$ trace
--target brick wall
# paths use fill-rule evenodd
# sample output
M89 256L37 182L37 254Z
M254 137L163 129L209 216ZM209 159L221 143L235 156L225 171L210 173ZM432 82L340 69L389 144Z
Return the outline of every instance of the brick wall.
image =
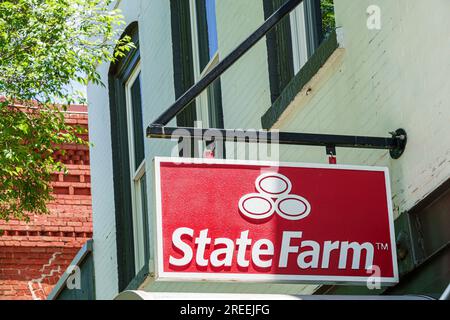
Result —
M0 300L16 300L45 299L66 269L78 251L88 239L92 237L91 196L90 185L89 150L88 146L72 145L65 145L62 149L66 150L66 154L58 153L54 157L65 163L69 174L54 174L52 183L54 199L48 206L50 214L43 216L32 216L30 223L14 220L8 222L0 221L0 230L5 231L0 238ZM88 118L85 107L75 106L66 115L66 123L88 127Z

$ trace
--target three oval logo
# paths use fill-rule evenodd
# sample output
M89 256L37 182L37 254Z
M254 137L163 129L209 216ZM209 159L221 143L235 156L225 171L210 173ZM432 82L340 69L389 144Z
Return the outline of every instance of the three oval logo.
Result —
M295 221L305 218L311 213L311 206L307 200L301 196L290 194L292 187L291 181L284 175L277 173L266 173L259 176L255 182L255 186L258 193L253 193L243 196L239 201L239 208L241 213L252 220L262 220L271 217L275 212L284 219Z

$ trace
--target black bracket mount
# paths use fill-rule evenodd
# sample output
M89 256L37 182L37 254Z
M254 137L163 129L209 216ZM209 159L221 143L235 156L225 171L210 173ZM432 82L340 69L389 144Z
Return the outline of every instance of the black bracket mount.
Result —
M334 146L327 146L326 149L326 154L332 157L335 157L337 154L336 150L336 146L332 145Z
M147 138L170 139L194 139L210 141L212 138L216 141L223 141L253 143L265 143L269 144L274 143L285 145L299 145L325 147L327 155L336 156L336 147L347 148L372 149L389 150L390 154L393 159L399 159L404 152L407 142L407 132L403 129L399 129L392 133L390 137L377 137L337 135L268 131L264 130L248 130L216 129L210 129L175 127L167 127L157 124L152 124L147 129Z
M399 129L394 132L391 132L392 138L396 141L397 145L393 148L390 150L390 154L391 158L395 159L399 159L403 154L405 150L407 143L408 138L407 135L406 131L403 129Z

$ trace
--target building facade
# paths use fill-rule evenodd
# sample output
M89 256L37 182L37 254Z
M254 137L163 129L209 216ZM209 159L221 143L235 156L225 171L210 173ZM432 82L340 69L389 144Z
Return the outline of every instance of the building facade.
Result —
M401 282L396 287L377 290L357 287L270 283L160 282L154 280L155 246L153 159L157 156L203 156L204 150L212 147L206 143L188 143L180 150L179 142L145 138L146 127L201 79L271 16L285 2L280 0L198 0L115 1L114 6L122 10L127 24L125 32L133 38L137 47L118 63L98 67L106 88L93 85L88 86L91 156L94 240L95 294L97 299L113 299L122 291L139 289L150 292L194 292L286 294L343 293L379 294L424 294L436 296L445 289L450 279L449 225L450 199L449 183L450 173L450 88L448 55L450 44L446 39L450 25L446 15L450 8L447 0L434 0L430 3L417 0L367 0L303 1L293 12L235 63L172 121L170 126L238 129L277 129L282 131L370 136L389 136L390 132L403 128L408 133L408 144L403 155L395 161L387 151L337 148L337 163L354 165L385 166L390 169ZM287 162L328 163L325 148L298 146L279 146L277 160ZM264 160L266 155L237 152L246 145L227 142L225 147L216 145L216 158ZM323 23L324 17L334 17L333 23Z
M68 170L68 174L54 174L52 183L54 200L48 206L49 214L41 216L32 216L29 223L16 220L0 221L0 228L3 232L0 238L0 300L41 300L46 299L77 253L92 236L92 216L90 186L89 147L81 145L66 145L61 147L66 153L59 151L54 157L65 164ZM66 123L87 129L88 121L87 108L83 106L72 106L65 115Z

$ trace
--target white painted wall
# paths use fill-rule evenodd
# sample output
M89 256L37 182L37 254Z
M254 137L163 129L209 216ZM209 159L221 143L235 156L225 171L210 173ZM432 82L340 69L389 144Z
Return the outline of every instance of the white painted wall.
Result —
M90 84L87 88L89 108L89 138L92 145L90 152L91 166L93 222L94 257L96 299L111 299L117 294L118 288L117 257L114 198L111 135L108 89ZM140 0L122 1L119 6L128 24L138 19L140 11ZM101 65L98 71L102 77L102 81L107 87L109 65Z
M224 118L225 127L230 129L241 128L250 128L257 129L262 127L259 115L264 113L271 104L268 66L267 61L267 48L265 38L264 38L244 56L221 77ZM265 21L262 0L232 0L222 1L218 0L217 5L217 19L219 52L221 60L257 29Z
M88 86L89 108L89 127L93 129L89 131L89 139L92 144L90 152L91 168L91 188L92 196L94 253L95 279L96 295L97 299L108 299L118 290L116 238L114 197L112 169L111 129L109 111L108 105L109 101L108 93L101 87ZM102 66L99 71L102 73L107 72L107 66Z
M389 136L388 132L403 128L408 132L409 140L405 154L398 160L392 160L386 151L338 149L338 162L344 164L360 164L390 166L394 206L398 214L410 208L450 177L450 65L450 21L447 16L450 11L450 1L442 0L423 1L415 0L335 0L337 25L343 28L345 48L327 68L321 71L320 80L310 86L312 90L309 97L301 97L293 104L290 112L276 127L285 131L385 136ZM327 162L323 148L282 147L282 159L288 161ZM365 10L371 5L378 5L381 10L381 30L369 30L366 26L368 16Z
M93 145L91 149L91 162L93 205L94 251L96 299L112 299L118 294L117 256L114 197L111 139L111 131L109 105L109 93L107 88L92 85L88 86L90 141ZM171 38L170 3L166 0L153 0L149 1L133 0L131 1L118 1L118 8L122 10L127 25L138 20L139 28L141 63L143 118L144 133L150 123L175 101L173 78L172 43ZM169 141L151 140L146 139L145 147L150 231L150 238L152 242L153 230L153 164L152 159L157 155L170 157L174 143ZM98 70L102 77L102 81L107 85L109 65L102 65ZM153 259L153 250L150 257Z
M146 132L147 126L152 122L175 101L175 95L173 71L172 37L171 30L170 2L165 0L154 0L150 1L143 1L142 13L139 20L140 28L140 44L142 68L142 92L143 114L144 132ZM170 156L172 151L175 146L174 142L162 140L150 139L146 139L145 144L145 149L147 181L149 216L150 241L154 243L154 235L153 228L155 204L154 195L153 168L154 168L153 159L157 156ZM154 259L154 250L151 250L151 259ZM175 127L175 120L170 124Z

